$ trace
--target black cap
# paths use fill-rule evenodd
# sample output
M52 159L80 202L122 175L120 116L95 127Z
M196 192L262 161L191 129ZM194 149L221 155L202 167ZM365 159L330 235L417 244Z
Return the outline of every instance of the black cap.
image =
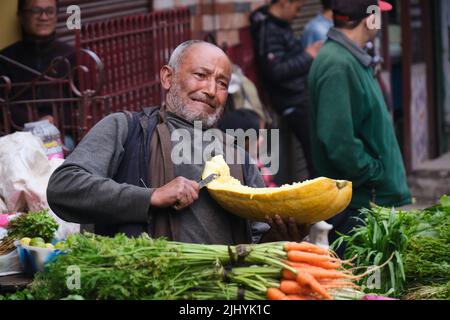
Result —
M331 6L334 14L334 19L344 21L353 21L360 20L370 15L372 13L367 9L371 6L378 6L381 11L388 11L392 10L392 5L385 1L375 0L332 0Z

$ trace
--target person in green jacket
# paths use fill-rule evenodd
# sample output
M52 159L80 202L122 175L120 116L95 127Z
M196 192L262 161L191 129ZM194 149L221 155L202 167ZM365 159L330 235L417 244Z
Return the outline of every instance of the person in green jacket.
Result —
M311 97L312 117L312 154L314 163L320 175L332 178L349 180L353 182L353 196L349 209L328 221L334 226L334 232L330 233L330 243L337 238L336 232L347 234L357 223L355 218L359 209L370 206L370 202L383 206L401 206L411 203L411 196L407 185L406 174L400 149L395 135L391 117L389 113L380 88L374 76L372 58L363 49L366 43L376 37L379 30L373 27L374 14L367 13L370 5L377 5L383 12L392 9L391 5L383 1L371 0L334 0L333 8L335 27L330 30L327 40L313 64L309 77L309 88Z

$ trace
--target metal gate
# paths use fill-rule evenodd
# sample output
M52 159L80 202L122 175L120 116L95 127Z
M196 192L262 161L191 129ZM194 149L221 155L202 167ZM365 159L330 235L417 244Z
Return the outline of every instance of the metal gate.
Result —
M37 108L44 103L51 106L54 122L63 134L70 134L77 143L99 121L108 114L122 110L137 111L143 106L158 105L162 102L162 93L159 78L160 67L167 62L173 49L179 44L191 38L190 14L187 8L175 9L123 17L86 24L76 34L76 66L71 66L69 61L62 57L57 57L47 71L40 73L23 66L12 60L7 61L36 74L35 80L27 83L12 83L6 75L0 75L0 135L23 130L13 119L12 112L15 107L26 111L26 120L30 122L38 120ZM44 99L34 93L40 91L47 91L50 86L55 95ZM64 75L56 78L51 76L52 70L58 66L65 69Z
M95 52L100 58L104 65L105 82L100 94L102 97L97 104L86 110L83 121L80 125L83 132L87 131L97 122L107 114L123 110L137 111L143 106L157 105L161 103L162 93L159 78L159 70L168 60L173 49L179 44L191 38L190 14L188 8L182 8L124 17L85 25L76 35L76 46L78 50L82 48ZM80 74L80 82L81 88L92 87L98 80L95 75L88 75ZM78 57L79 64L85 64L82 57Z

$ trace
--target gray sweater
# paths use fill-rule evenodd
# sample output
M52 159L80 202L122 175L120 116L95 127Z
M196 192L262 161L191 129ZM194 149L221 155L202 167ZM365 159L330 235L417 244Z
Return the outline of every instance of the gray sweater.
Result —
M53 174L50 179L47 191L48 202L53 211L66 221L87 224L113 224L148 223L151 211L150 204L150 199L154 189L125 184L119 184L112 179L117 171L124 153L124 146L128 133L128 123L126 117L123 113L116 113L106 117L93 127L63 164ZM227 243L232 241L226 237L229 232L226 218L229 213L218 207L206 191L202 190L198 201L187 210L183 211L183 227L180 231L181 235L180 241L202 243ZM175 172L177 176L184 176L189 179L200 177L203 165L175 165ZM255 187L264 187L264 183L257 168L251 164L246 177L247 185ZM258 241L261 235L269 229L268 225L261 223L252 223L254 241ZM168 117L169 130L173 130L178 128L189 129L186 124Z

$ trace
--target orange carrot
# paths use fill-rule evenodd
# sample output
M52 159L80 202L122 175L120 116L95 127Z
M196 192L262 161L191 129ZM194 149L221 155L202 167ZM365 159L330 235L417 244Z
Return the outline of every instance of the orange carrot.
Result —
M327 289L340 288L358 288L358 285L350 281L336 280L319 280L319 282L323 287Z
M313 265L307 263L301 262L293 262L288 260L284 260L283 262L295 268L298 267L313 268L317 268L330 270L334 270L339 268L340 266L339 262L327 262L319 263L319 262Z
M289 270L285 269L284 270L283 268L282 275L283 280L294 280L296 281L297 276L298 275Z
M352 280L343 279L318 279L319 283L323 285L341 285L358 286L351 281Z
M311 275L305 272L300 272L297 276L297 281L301 286L305 286L309 287L312 291L327 299L331 300L333 298L332 297L320 283Z
M330 254L329 250L323 248L313 244L312 243L304 242L299 243L295 242L289 242L285 244L284 249L286 251L293 251L293 250L297 251L301 251L319 254L322 255L330 255Z
M330 270L302 263L297 263L287 262L285 263L295 268L297 271L302 272L300 271L306 272L312 275L317 279L334 279L353 278L353 276L344 272L336 270ZM282 272L285 279L292 280L295 275L292 271L287 270Z
M315 265L324 269L330 269L328 270L336 269L342 266L342 262L338 260L334 262L319 262L315 264Z
M288 259L293 262L303 262L314 265L318 263L330 262L334 262L338 261L338 259L328 256L321 255L313 253L304 252L300 251L293 250L288 252Z
M286 300L288 299L286 295L280 290L276 288L269 288L266 293L267 299L270 300Z
M302 287L297 281L289 280L282 280L280 284L280 288L279 288L283 293L288 294L307 294L311 291L306 288Z

